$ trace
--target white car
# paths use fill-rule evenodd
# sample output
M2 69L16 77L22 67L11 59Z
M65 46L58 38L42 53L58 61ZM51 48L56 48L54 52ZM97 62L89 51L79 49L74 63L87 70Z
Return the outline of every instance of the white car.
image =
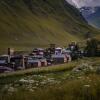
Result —
M58 47L56 48L55 49L55 54L58 55L58 54L62 54L62 48Z
M27 64L28 67L41 67L41 61L35 57L34 56L32 57L28 57Z
M68 62L67 57L66 56L62 54L58 55L54 54L53 56L52 54L53 63L56 64L60 64Z
M44 56L38 55L33 57L37 58L36 59L40 60L41 64L41 66L47 66L48 64L47 60L45 59L47 58L42 57Z

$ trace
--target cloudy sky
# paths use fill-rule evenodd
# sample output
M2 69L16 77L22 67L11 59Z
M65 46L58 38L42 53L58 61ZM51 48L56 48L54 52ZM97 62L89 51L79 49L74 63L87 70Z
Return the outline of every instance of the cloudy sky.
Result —
M100 6L100 0L65 0L68 1L70 3L75 5L79 8L83 6L92 6L92 7L96 6Z

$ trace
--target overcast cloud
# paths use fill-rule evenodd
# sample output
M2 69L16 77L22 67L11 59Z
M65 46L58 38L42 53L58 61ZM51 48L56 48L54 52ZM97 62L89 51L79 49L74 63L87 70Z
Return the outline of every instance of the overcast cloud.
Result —
M100 6L100 0L65 0L72 4L78 7L79 8L85 6L92 6L90 7Z

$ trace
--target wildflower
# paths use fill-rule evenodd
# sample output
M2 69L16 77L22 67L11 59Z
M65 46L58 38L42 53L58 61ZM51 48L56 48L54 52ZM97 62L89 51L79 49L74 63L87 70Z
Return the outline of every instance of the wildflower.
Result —
M91 86L87 84L88 85L85 85L83 86L89 88Z
M8 92L15 92L17 90L13 87L9 87Z

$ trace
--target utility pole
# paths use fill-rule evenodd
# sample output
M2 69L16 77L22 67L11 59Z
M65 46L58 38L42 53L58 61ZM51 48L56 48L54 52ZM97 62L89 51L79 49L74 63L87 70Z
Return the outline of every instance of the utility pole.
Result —
M25 68L25 59L23 58L25 58L23 54L22 56L22 66L24 70Z
M10 54L11 56L10 48L8 48L8 64L10 64Z

